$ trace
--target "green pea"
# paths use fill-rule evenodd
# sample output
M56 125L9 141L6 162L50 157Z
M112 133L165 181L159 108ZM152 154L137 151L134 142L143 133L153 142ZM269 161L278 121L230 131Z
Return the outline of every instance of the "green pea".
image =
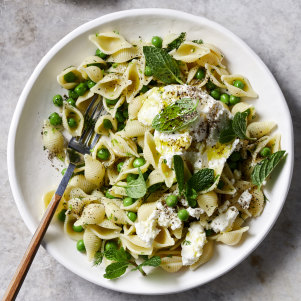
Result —
M233 170L237 169L238 164L236 163L238 162L233 161L229 161L228 164L231 170Z
M78 94L73 90L69 90L68 93L69 98L71 98L75 100L78 98Z
M144 94L145 93L149 90L148 86L144 85L140 91L140 93Z
M189 216L189 214L187 210L186 209L182 209L178 211L178 216L181 221L185 221L188 220Z
M235 162L240 160L241 159L241 155L240 152L236 151L232 153L229 158L230 160Z
M83 232L84 230L82 226L80 225L81 226L76 226L73 224L72 228L74 232Z
M136 174L128 174L126 178L126 181L129 182L130 182L137 179L138 177L138 175Z
M145 163L146 162L144 158L136 158L133 162L133 167L137 168L143 166Z
M121 111L117 111L115 115L116 120L121 123L125 121L125 119L122 112Z
M166 200L166 202L167 206L171 207L175 207L177 205L178 201L178 197L175 195L169 195Z
M206 86L210 91L215 89L216 87L216 85L209 80L206 84Z
M230 96L228 94L224 93L222 95L221 93L220 100L220 101L228 105L230 100Z
M103 59L106 59L107 55L108 54L103 53L100 49L97 49L95 53L95 55Z
M133 222L135 222L135 221L137 218L137 214L134 212L129 211L127 214L128 218Z
M151 42L153 45L154 46L157 48L162 48L162 38L161 38L158 36L153 36Z
M121 162L117 164L117 171L120 172L121 172L122 168L124 164L124 162Z
M60 221L63 222L65 221L66 215L67 214L65 214L67 210L63 209L58 213L58 215L57 216Z
M87 84L85 83L81 83L75 87L74 91L80 96L84 95L87 89Z
M123 199L123 205L126 207L132 205L135 201L134 202L133 198L129 197L127 197Z
M67 119L68 125L70 128L73 128L77 126L77 123L75 119L73 118L69 118Z
M219 100L221 95L220 90L219 89L215 89L211 91L210 94L214 99Z
M241 80L234 80L233 82L233 86L234 86L240 89L243 89L245 85Z
M76 106L76 102L73 98L69 98L66 100L69 105L70 103L70 105L75 107Z
M77 80L77 76L71 71L69 72L64 75L64 79L67 83L71 83L76 81Z
M125 124L123 123L118 123L117 127L117 131L120 131L124 129L125 128Z
M51 125L56 126L62 124L62 119L58 113L55 112L53 113L49 116L49 121Z
M83 240L82 239L77 241L77 245L76 246L78 251L83 252L87 251L86 250L85 245Z
M113 63L112 66L113 68L117 68L118 67L118 63Z
M230 95L230 105L234 105L240 102L240 97L237 97L233 95Z
M153 73L150 67L148 66L146 66L145 69L144 73L146 77L147 76L152 76L153 74Z
M111 100L112 99L108 99L106 98L105 100L107 105L110 106L110 105L114 105L118 102L119 98Z
M222 180L220 180L217 186L218 189L224 189L222 188L226 185L225 184Z
M111 249L117 250L118 246L116 242L114 241L107 241L105 245L105 251L107 251Z
M271 153L271 149L269 147L265 147L260 151L260 155L263 157L268 157Z
M63 105L63 100L62 96L58 94L59 95L56 95L53 97L53 101L54 105L58 106L59 107Z
M110 153L108 149L103 147L104 148L99 149L97 152L97 157L102 160L108 160L110 157Z
M105 193L106 198L113 199L117 198L116 197L110 194L109 191L106 191L106 195Z
M62 175L65 175L67 168L64 168L61 172Z
M203 68L199 68L196 73L195 76L196 79L201 80L205 78L205 72Z
M128 111L129 110L124 110L122 113L124 117L124 118L128 119L129 116Z
M90 80L88 80L87 83L88 88L91 89L92 87L96 85L96 83L94 81Z
M112 129L113 127L112 122L108 119L104 119L103 121L103 125L105 129Z

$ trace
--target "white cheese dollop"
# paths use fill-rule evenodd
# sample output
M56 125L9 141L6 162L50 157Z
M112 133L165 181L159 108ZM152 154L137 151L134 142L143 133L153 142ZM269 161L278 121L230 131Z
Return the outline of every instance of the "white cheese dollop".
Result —
M191 223L187 234L185 239L182 243L181 246L182 248L181 253L183 265L191 265L197 261L202 254L203 250L203 247L207 241L206 239L206 235L203 228L199 222L194 222L192 223Z
M240 196L238 200L238 202L241 206L244 209L248 209L251 201L252 199L252 194L248 191L250 190L245 190Z
M190 207L186 208L186 209L191 217L193 217L199 219L201 214L205 213L204 212L204 210L200 208L193 208Z
M145 242L148 246L151 246L154 240L161 230L156 227L157 225L157 220L156 220L158 216L156 209L148 218L147 220L135 223L136 233L141 240Z
M214 219L213 219L211 223L211 227L216 233L225 231L232 226L233 223L239 213L237 208L233 206L231 206L226 212L221 214Z
M167 205L163 205L162 202L158 202L157 204L158 224L163 227L169 227L173 230L180 228L182 226L182 222L179 218L174 208L168 207Z

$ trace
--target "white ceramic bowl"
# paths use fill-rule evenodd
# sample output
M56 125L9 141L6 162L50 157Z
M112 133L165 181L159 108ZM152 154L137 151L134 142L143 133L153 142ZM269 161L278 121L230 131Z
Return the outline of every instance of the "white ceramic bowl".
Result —
M118 12L104 16L80 26L57 43L45 56L37 66L27 83L19 99L11 125L8 144L8 167L10 183L17 206L28 228L33 233L41 216L42 200L42 193L57 186L62 175L53 168L42 147L40 130L43 121L54 109L51 99L54 94L63 93L56 81L57 74L67 66L79 64L84 57L94 53L95 47L88 39L89 34L110 30L117 30L129 40L135 39L141 36L145 39L149 39L154 35L163 36L170 32L178 33L186 31L189 39L202 39L219 47L225 55L231 72L245 74L259 95L259 99L251 102L256 106L256 110L263 119L275 120L278 124L278 130L282 135L282 146L288 153L286 161L281 163L282 172L279 167L266 188L266 193L269 200L261 217L250 222L250 230L242 244L234 247L218 245L212 260L194 272L185 271L174 274L169 274L157 269L147 277L143 277L137 272L132 272L114 282L102 278L103 270L99 267L95 268L87 261L86 256L77 251L74 242L64 235L60 223L54 222L45 236L44 245L49 253L68 269L87 280L110 289L128 293L145 294L166 294L186 290L210 281L227 272L238 264L255 249L268 233L275 222L282 208L289 188L293 166L293 133L291 117L285 100L280 89L271 73L260 59L247 45L231 32L219 25L206 19L178 11L162 9L142 9Z

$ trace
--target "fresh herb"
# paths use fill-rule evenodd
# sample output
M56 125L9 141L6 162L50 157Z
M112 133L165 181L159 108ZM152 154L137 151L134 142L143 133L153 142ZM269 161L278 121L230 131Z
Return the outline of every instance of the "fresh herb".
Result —
M178 185L178 187L180 194L183 192L184 187L185 183L184 176L184 164L182 158L178 155L174 155L173 159L174 161L174 168Z
M193 43L202 44L203 44L203 40L201 39L197 40L192 40Z
M250 109L248 109L243 112L237 112L234 117L232 123L231 121L228 127L227 127L220 133L219 142L224 144L230 142L237 137L241 139L256 140L255 138L251 138L246 135L247 124L246 119L250 113Z
M128 267L129 263L127 262L114 262L107 266L105 270L105 275L104 273L103 277L109 279L114 279L119 277L125 273Z
M153 128L160 132L170 133L184 128L194 121L198 118L198 114L196 108L199 101L195 102L189 98L183 98L164 108L162 112L156 115L152 123Z
M166 50L168 52L172 51L174 49L178 49L185 39L186 37L186 33L184 32L182 32L179 36L170 43L167 45Z
M159 182L161 183L152 184L154 185L149 186L147 190L147 194L145 196L143 201L145 202L149 197L150 195L158 190L162 187L163 183L164 182Z
M285 151L279 151L272 154L257 164L255 166L252 172L251 177L252 183L260 188L260 187L264 181L271 173L283 157L285 153Z
M196 192L202 191L209 188L211 186L212 186L215 180L214 174L214 170L213 169L205 168L203 169L202 169L197 172L189 179L188 184L189 187L195 189Z
M187 240L184 240L183 243L183 245L188 246L186 245L191 245L191 241Z
M209 230L205 230L206 236L209 236L215 233L212 229L207 229Z
M237 112L233 118L232 127L237 137L241 139L245 139L254 140L254 138L250 138L246 136L246 134L247 124L246 119L250 113L250 109L248 109L243 112Z
M161 258L158 256L154 256L148 259L144 259L146 260L133 269L132 270L132 271L137 270L142 270L140 269L144 266L149 266L156 267L160 265L161 263Z
M110 260L114 262L107 266L105 270L104 278L110 279L114 279L119 277L125 273L127 269L130 265L135 266L131 271L138 270L145 276L147 275L142 268L144 266L151 266L156 267L161 264L161 260L159 256L154 256L149 259L144 257L144 262L138 265L132 258L130 254L122 248L118 249L110 249L104 252L105 253L97 252L94 261L97 264L102 263L98 261L100 257L102 261L103 256Z
M105 255L101 252L96 252L94 258L93 266L94 264L94 266L99 265L101 264L104 256Z
M137 199L142 197L146 194L147 190L146 182L145 181L142 173L139 167L138 166L139 175L137 179L134 179L128 182L127 186L125 188L126 192L129 197L135 198Z
M178 83L183 84L180 78L181 73L177 61L172 58L164 49L158 48L151 46L143 46L143 51L146 61L146 65L151 69L154 76L159 80L166 84L170 84L178 82Z
M105 65L101 63L89 63L91 64L87 64L87 67L93 66L97 67L101 69L104 69L105 67Z

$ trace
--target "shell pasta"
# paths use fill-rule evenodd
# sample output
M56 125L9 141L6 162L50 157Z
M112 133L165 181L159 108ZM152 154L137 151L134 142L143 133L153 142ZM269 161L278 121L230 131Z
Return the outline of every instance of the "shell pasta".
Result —
M62 203L56 213L57 218L64 223L64 233L75 241L78 251L86 254L88 260L105 266L105 278L111 279L119 277L132 265L144 275L143 266L160 267L170 274L186 268L193 270L200 268L213 257L216 245L223 244L230 246L241 244L252 224L248 222L254 218L259 218L265 207L264 187L272 171L284 156L286 151L281 150L281 135L273 132L278 128L275 121L259 119L251 99L259 97L247 76L228 71L222 52L214 45L204 42L197 37L188 39L189 33L172 33L163 38L154 36L151 41L129 41L117 31L90 34L89 39L97 48L95 52L84 58L78 66L72 66L60 72L57 78L58 84L68 91L68 96L55 95L52 100L58 112L54 112L44 122L42 132L42 144L53 157L57 157L68 166L71 151L66 149L66 141L72 137L79 137L85 129L92 129L99 137L97 143L76 167L65 192ZM92 99L103 105L105 112L94 121L83 116ZM50 191L44 195L45 209L49 203L54 191Z

